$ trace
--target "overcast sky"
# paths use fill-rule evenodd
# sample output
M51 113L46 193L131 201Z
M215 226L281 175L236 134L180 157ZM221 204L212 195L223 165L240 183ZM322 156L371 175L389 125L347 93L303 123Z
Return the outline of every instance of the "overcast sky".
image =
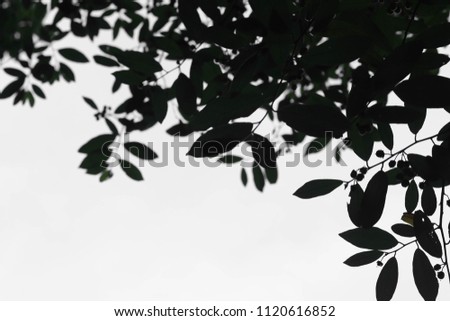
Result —
M360 251L339 238L338 233L353 228L346 211L347 192L341 188L328 196L311 200L300 200L291 194L310 178L348 178L351 170L363 165L349 151L342 156L348 167L339 166L311 168L301 164L296 167L286 167L286 159L279 159L279 183L266 187L264 193L257 192L251 180L246 188L240 182L240 167L176 167L169 157L169 166L157 169L149 164L141 168L145 181L133 182L117 168L113 179L105 183L98 183L98 176L87 175L78 167L83 156L76 151L87 140L108 130L104 122L96 122L90 109L80 96L91 97L101 105L117 106L128 94L125 89L113 96L110 92L113 78L105 68L89 65L72 64L76 73L77 83L44 86L48 99L39 101L35 107L12 106L11 100L0 101L0 133L3 151L0 164L0 299L7 300L329 300L374 300L376 279L380 271L374 264L359 268L351 268L341 263L349 256ZM400 278L394 300L420 300L412 279L411 263L414 246L399 252ZM385 213L379 225L386 228L399 221L404 209L403 201L404 191L401 187L390 188ZM171 111L164 124L141 134L132 134L130 139L145 142L153 142L156 153L162 154L161 143L173 141L164 131L176 121ZM447 121L438 114L431 117L420 138L437 131ZM414 139L405 128L398 127L396 150ZM71 44L91 55L96 51L84 42L70 40ZM446 279L441 288L440 299L450 299ZM9 82L9 78L2 73L0 84L2 88ZM263 125L258 133L266 135L271 128ZM320 154L310 158L325 160L325 155ZM425 144L422 150L428 150L430 146Z

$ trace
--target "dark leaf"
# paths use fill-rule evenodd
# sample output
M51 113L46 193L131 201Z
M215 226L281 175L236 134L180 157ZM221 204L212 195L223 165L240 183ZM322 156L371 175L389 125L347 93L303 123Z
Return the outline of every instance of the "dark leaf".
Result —
M435 108L450 107L450 95L447 94L450 90L450 79L444 77L432 75L423 75L404 81L397 86L394 90L398 97L404 101L405 103L426 108Z
M43 99L47 98L46 97L44 93L40 87L35 84L34 85L33 83L32 88L36 95Z
M158 155L151 149L147 146L141 143L137 142L128 142L124 144L125 149L131 153L139 158L147 160L152 160L158 157Z
M257 189L258 190L262 192L264 188L265 184L265 179L262 171L260 166L255 162L253 165L252 169L254 182Z
M349 192L350 201L347 205L347 209L348 211L349 217L353 224L358 227L361 226L361 205L364 194L363 190L359 184L356 184L351 186L350 193Z
M248 179L247 174L244 168L242 168L241 171L241 180L243 185L246 186L248 182Z
M340 180L330 179L319 179L317 180L313 180L306 183L298 189L294 194L296 196L304 199L308 199L328 194L343 184L344 182Z
M16 92L17 94L24 83L24 78L20 78L16 80L7 85L0 94L0 99L3 99L8 98L15 94Z
M98 108L94 101L91 99L87 97L83 97L84 101L92 108L95 110L98 110Z
M391 227L392 231L398 235L405 237L415 237L415 234L414 229L411 225L400 223L396 224L395 224Z
M243 160L243 158L239 156L233 155L229 154L231 155L226 155L218 159L219 162L227 164L232 164L237 163Z
M60 69L59 71L63 77L67 82L70 82L75 81L75 76L71 68L66 65L67 64L61 63L60 64Z
M101 181L99 182L103 182L111 178L112 178L113 174L110 170L107 170L103 171L99 179Z
M448 140L450 137L450 122L441 128L441 129L438 134L437 139L437 140L441 141Z
M410 153L409 155L408 153L408 160L411 166L415 173L416 173L421 177L426 180L431 180L435 178L436 177L436 173L432 162L432 158L428 156L418 155L420 154L414 154Z
M197 110L196 95L195 88L191 81L187 76L182 73L180 73L177 79L173 85L175 89L176 97L181 114L185 117L192 115Z
M147 78L143 75L130 70L123 70L121 71L117 71L113 73L113 74L117 81L118 81L125 84L132 85L139 85Z
M73 48L64 48L59 50L59 53L65 58L72 61L81 63L85 63L89 62L88 58L82 53L79 51Z
M441 47L446 46L450 43L450 23L445 23L432 26L424 30L417 38L418 42L425 48L437 48Z
M142 181L143 179L143 177L140 171L136 166L129 162L125 160L120 160L120 163L121 167L126 174L128 176L132 179L138 181Z
M212 129L201 136L192 146L188 153L188 155L195 157L214 157L231 150L251 134L252 128L253 127L251 123L234 123Z
M412 71L414 66L420 58L422 53L422 47L415 43L407 43L395 49L381 64L376 71L372 79L373 89L373 98L380 96L386 95L393 89L395 85L406 77Z
M162 123L165 118L167 114L168 104L167 105L168 99L166 93L162 88L157 86L154 86L150 88L151 97L151 101L155 115L156 118L158 122Z
M436 300L439 288L439 284L436 277L436 273L433 268L426 254L420 249L416 249L413 259L413 273L414 281L419 292L423 299L427 301L432 301Z
M113 122L106 118L104 118L106 123L108 127L114 135L119 135L119 131L118 130L114 124Z
M369 264L374 262L380 258L383 254L384 253L376 250L371 250L373 251L366 251L358 253L348 258L344 263L345 264L352 267L356 267Z
M169 135L176 136L187 136L194 132L193 131L187 124L180 123L178 124L173 126L168 129L167 132Z
M287 125L296 130L310 136L319 137L325 136L325 132L332 132L333 137L341 137L343 133L347 130L349 123L347 119L338 108L322 105L305 105L293 104L282 108L281 107L278 113L279 119L285 122Z
M429 218L421 211L415 211L413 218L413 222L414 230L418 243L427 253L439 259L442 255L442 247L439 239L436 233L435 233L433 225Z
M398 106L394 106L378 107L375 106L368 109L366 113L367 116L377 123L391 123L404 124L416 121L421 118L421 113L415 109Z
M361 227L369 228L376 224L379 220L383 212L388 188L388 179L386 174L384 171L380 171L372 177L367 186L361 203L360 216L360 221Z
M396 258L392 256L385 264L379 275L376 285L376 295L377 301L390 301L394 294L397 286L398 280L398 264Z
M393 148L394 141L393 132L391 126L387 123L379 123L378 126L378 133L382 142L387 149L392 150Z
M437 200L435 192L433 186L430 185L432 184L425 184L425 185L422 191L421 199L421 203L423 212L427 215L432 215L436 211L437 205Z
M120 63L130 68L133 72L141 74L145 76L144 78L151 76L155 73L162 70L161 66L155 59L152 54L144 52L134 51L122 51L124 52L119 52L115 54L115 58L116 57Z
M414 180L411 180L411 181L405 194L405 207L407 212L411 213L416 209L418 202L419 198L419 194L418 190L417 185Z
M102 146L104 149L104 146L109 146L114 140L116 136L117 135L109 134L105 134L98 136L88 141L87 143L80 147L79 152L82 153L88 154L97 150L102 150Z
M255 161L257 163L264 168L276 168L276 157L277 157L275 149L273 145L267 138L257 134L253 133L251 136L246 139L246 143L250 145L252 149L252 153Z
M110 58L104 56L96 55L94 57L94 61L98 64L107 67L116 67L120 66L116 61Z
M358 228L347 231L339 234L343 239L355 246L361 248L377 250L385 250L390 249L396 246L398 242L393 235L388 232L383 230L376 227L365 229L367 228Z
M4 68L4 72L8 74L17 78L25 78L26 76L22 71L14 68Z
M320 66L335 66L344 63L348 63L357 59L363 55L370 46L370 42L366 37L354 36L348 36L350 37L333 38L318 46L313 47L302 57L301 62L305 67Z
M277 167L266 167L268 168L264 168L267 181L271 184L275 184L277 182L278 178L278 171Z

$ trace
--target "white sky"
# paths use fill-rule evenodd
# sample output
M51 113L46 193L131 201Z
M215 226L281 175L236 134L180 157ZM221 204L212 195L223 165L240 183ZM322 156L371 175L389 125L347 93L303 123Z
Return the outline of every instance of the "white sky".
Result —
M2 140L3 156L0 161L0 299L7 300L374 300L376 279L380 270L374 264L359 268L349 268L341 262L360 250L344 242L337 234L353 227L347 215L346 206L348 191L340 189L327 196L311 200L301 200L291 195L302 183L315 178L348 178L351 169L363 166L348 152L343 155L349 166L285 168L280 160L279 182L260 193L256 191L251 180L245 189L239 181L240 167L201 168L168 166L164 168L154 168L149 165L141 168L145 181L135 183L116 168L113 180L100 184L97 176L87 175L78 167L83 157L76 150L89 139L108 130L104 123L96 122L81 96L91 97L99 104L117 106L127 94L125 90L114 96L109 93L113 79L105 68L89 65L72 64L76 73L77 83L44 86L48 99L37 103L34 109L20 106L13 107L10 100L0 102L0 136ZM414 247L399 252L400 278L394 300L420 300L412 279L411 263ZM403 188L390 188L385 213L380 226L386 228L399 221L403 210ZM141 135L132 134L131 138L155 142L156 152L160 143L173 139L163 132L175 122L172 113L164 124ZM435 132L448 120L434 114L420 138ZM396 142L396 149L412 141L412 135L399 126L400 140ZM71 40L70 44L92 55L94 51L86 43ZM450 293L446 279L441 286L440 299L450 299ZM10 80L2 74L0 88ZM267 134L270 128L262 126L260 134Z

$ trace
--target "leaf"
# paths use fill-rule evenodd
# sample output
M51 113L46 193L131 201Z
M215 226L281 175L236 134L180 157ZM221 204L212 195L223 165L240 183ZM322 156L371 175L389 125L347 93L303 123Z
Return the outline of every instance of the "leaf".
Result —
M239 156L233 155L229 154L231 155L226 155L218 159L219 162L227 164L232 164L237 163L243 160L243 158Z
M438 134L437 139L438 141L442 141L446 140L450 138L450 122L441 128L441 129Z
M450 90L450 79L444 77L432 75L423 75L404 81L395 87L394 91L400 99L406 103L426 108L435 108L450 107L450 95L447 94Z
M416 249L413 259L413 273L414 281L419 292L423 299L427 301L432 301L436 300L439 288L439 284L434 270L426 254L420 249Z
M20 78L16 80L7 85L0 94L0 99L3 99L11 97L13 94L18 93L20 89L24 83L24 78Z
M355 246L361 248L377 250L385 250L390 249L396 246L398 242L393 235L388 232L376 227L365 229L367 228L358 228L350 230L344 232L339 234L343 239Z
M24 78L27 76L21 70L13 68L4 68L4 72L8 74L17 78Z
M345 264L352 267L356 267L369 264L374 262L380 258L383 254L384 253L376 250L371 250L373 251L366 251L358 253L348 258L344 263Z
M83 97L84 101L92 108L95 110L98 110L98 108L94 101L91 99L87 97Z
M398 263L395 257L391 257L385 264L379 275L376 285L376 295L377 301L390 301L394 294L397 286L398 280Z
M338 108L322 105L306 105L292 104L282 108L278 111L278 116L280 120L285 122L290 127L298 131L314 137L324 137L326 132L332 132L334 138L341 137L343 133L347 130L349 123L347 119Z
M328 179L316 179L318 180L313 180L306 183L298 189L294 194L296 196L304 199L308 199L328 194L340 186L344 183L342 180Z
M171 127L166 131L169 135L176 136L182 136L182 137L190 135L193 131L187 124L184 124L180 122L180 123L175 125Z
M391 227L392 231L398 235L405 237L415 237L415 234L414 229L411 225L400 223L396 224L395 224Z
M428 253L433 256L437 258L441 258L442 254L442 249L440 241L434 230L433 225L428 217L421 211L416 211L413 216L413 225L415 234L418 242L421 247Z
M36 95L43 99L47 98L46 97L45 94L40 87L35 84L34 85L33 83L32 88Z
M113 122L108 119L109 118L104 118L106 123L108 127L114 135L119 135L119 132Z
M151 53L135 51L121 51L114 54L118 61L122 64L129 68L134 72L142 75L146 78L155 75L153 74L162 70L162 66L156 61L154 57Z
M129 162L125 160L120 160L120 165L123 170L126 174L128 176L132 179L138 181L142 181L143 179L143 177L140 171L136 166Z
M244 168L242 168L241 173L241 180L243 185L246 186L248 182L248 179L247 174Z
M64 48L57 51L65 58L74 62L83 63L85 63L89 62L88 58L82 53L79 51L73 48Z
M393 132L391 126L387 123L379 123L378 126L378 133L382 142L387 149L392 150L393 148L394 141Z
M414 180L411 180L411 181L405 194L405 207L407 212L411 213L416 209L418 202L419 198L419 194L418 190L417 185Z
M381 107L375 106L370 108L366 111L366 115L370 118L377 123L387 123L406 124L415 121L419 120L421 117L421 113L415 109L398 106L389 106Z
M98 64L107 67L118 67L121 65L112 59L107 57L98 55L94 55L94 61Z
M372 177L367 186L361 203L360 216L360 221L361 227L367 228L371 227L377 223L381 217L383 212L388 188L388 179L386 173L381 170Z
M107 170L103 171L99 179L101 181L99 182L103 182L111 178L112 178L113 174L110 170Z
M131 153L139 158L146 160L152 160L157 158L158 156L154 151L147 146L141 143L137 142L128 142L124 144L125 149Z
M441 47L446 46L450 43L450 23L446 22L448 23L444 23L428 27L417 37L417 41L425 48L437 48Z
M278 178L278 171L277 167L266 167L268 168L264 168L265 172L265 175L267 180L270 184L274 184L277 182Z
M276 168L276 159L277 157L275 149L272 143L267 138L255 133L254 133L244 141L251 146L253 155L255 162L265 169L270 168Z
M313 47L302 57L301 62L306 68L314 66L333 66L353 61L359 58L366 52L370 45L369 41L366 37L356 36L350 36L346 37L342 37L329 39L329 40L318 46Z
M427 215L432 215L436 211L437 205L437 200L435 192L433 186L430 184L426 183L422 191L421 199L421 203L423 212Z
M113 73L113 74L117 81L119 81L122 83L130 85L138 85L142 83L146 78L144 75L142 75L130 70L120 70L122 71L117 71Z
M187 76L182 73L181 72L173 85L175 89L176 97L181 114L185 117L192 115L193 113L197 111L196 94L195 88L191 81Z
M198 0L178 0L178 13L181 20L185 26L189 34L195 37L199 37L202 33L205 27L202 23L198 11Z
M409 42L398 47L385 59L377 69L372 79L373 98L386 95L393 89L396 84L404 79L412 71L414 66L420 58L422 53L422 47L416 43Z
M251 123L234 123L215 128L205 133L195 142L193 144L187 155L195 157L214 157L231 150L251 134L252 128L253 127Z
M265 184L265 179L262 171L260 166L255 162L254 161L252 169L254 181L255 185L257 189L258 190L262 192L264 188Z
M363 190L359 184L354 184L356 185L352 185L350 191L349 195L350 199L350 203L347 204L347 209L349 216L350 219L354 225L358 227L361 226L361 221L360 217L361 211L361 207L362 199L364 195L364 191Z
M433 180L436 176L436 175L432 161L432 158L428 156L425 156L417 154L410 153L409 155L408 153L408 160L411 166L415 173L421 177L426 180Z
M114 140L116 136L117 135L108 134L104 134L96 137L90 140L82 146L80 148L78 151L80 153L88 154L92 152L97 150L101 150L104 145L109 146Z
M63 77L67 82L70 82L75 81L75 76L71 68L66 65L67 64L61 63L60 64L60 69L59 71Z
M151 86L150 89L151 97L151 101L155 115L156 118L158 122L162 123L165 118L167 114L168 104L168 98L165 91L160 87L158 86Z

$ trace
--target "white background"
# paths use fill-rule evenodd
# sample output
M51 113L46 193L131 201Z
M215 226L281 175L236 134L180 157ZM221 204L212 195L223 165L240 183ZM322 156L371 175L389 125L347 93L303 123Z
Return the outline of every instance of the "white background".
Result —
M339 166L310 168L303 165L287 168L281 159L279 182L259 194L251 180L246 188L239 182L240 168L176 167L169 158L169 167L155 168L148 164L142 170L144 182L133 182L117 168L113 180L100 184L97 176L88 176L78 167L83 157L76 150L89 139L108 130L104 122L96 122L90 108L82 101L81 96L91 97L101 105L117 106L128 94L125 89L115 96L109 94L113 78L106 69L92 65L71 64L76 72L77 83L44 86L48 99L39 101L35 107L12 106L11 100L0 101L0 132L2 152L0 162L0 299L5 300L374 300L376 279L380 270L374 264L359 268L349 268L341 262L360 250L344 242L337 234L353 227L347 215L346 206L348 192L340 188L332 194L313 200L302 200L292 196L293 192L308 180L316 178L335 178L348 179L350 170L364 165L348 152L343 155L348 167ZM394 300L420 300L419 295L413 283L411 269L413 246L399 253L400 279ZM385 214L379 226L386 228L399 221L404 209L403 201L404 191L400 186L389 189ZM140 135L131 135L132 139L154 143L156 152L161 143L173 139L163 132L176 121L171 111L165 123ZM448 118L441 118L444 113L432 115L420 137L435 133ZM413 141L413 136L400 125L395 150ZM84 42L71 39L65 45L75 46L91 56L96 51ZM440 299L450 299L447 279L442 282ZM2 74L0 84L2 88L12 80ZM264 135L270 131L270 127L262 126L259 132ZM311 159L326 159L321 153ZM423 144L424 151L431 145ZM109 42L108 37L99 43Z

